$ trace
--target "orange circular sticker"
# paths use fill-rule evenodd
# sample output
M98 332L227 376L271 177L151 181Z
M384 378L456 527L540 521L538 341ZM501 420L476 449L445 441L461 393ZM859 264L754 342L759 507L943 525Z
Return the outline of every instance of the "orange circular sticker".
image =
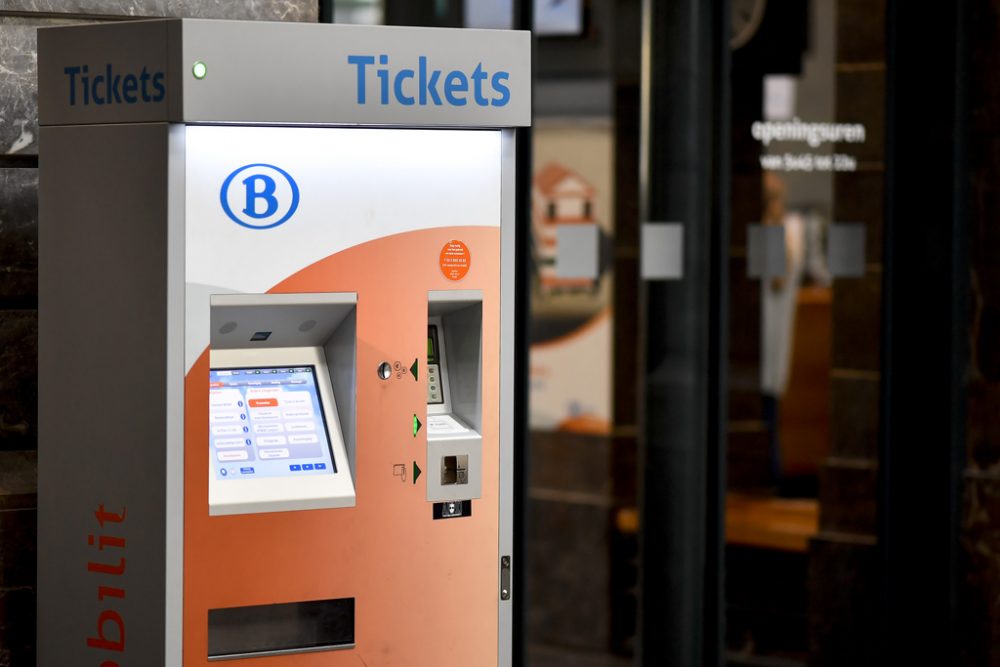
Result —
M456 240L451 240L442 248L439 259L441 270L444 276L450 280L457 281L465 277L469 270L471 262L471 256L468 248L463 242Z

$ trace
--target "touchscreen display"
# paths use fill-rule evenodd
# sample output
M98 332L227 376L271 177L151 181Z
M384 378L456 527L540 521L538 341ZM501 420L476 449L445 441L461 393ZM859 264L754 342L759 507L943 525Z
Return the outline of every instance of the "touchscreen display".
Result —
M210 441L211 463L218 480L325 474L336 473L322 404L316 382L315 368L311 366L217 369L210 370Z

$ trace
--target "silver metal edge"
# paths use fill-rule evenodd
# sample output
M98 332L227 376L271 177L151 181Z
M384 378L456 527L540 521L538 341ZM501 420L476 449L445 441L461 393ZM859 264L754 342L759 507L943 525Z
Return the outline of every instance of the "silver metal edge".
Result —
M510 598L518 592L512 590L508 600L501 600L499 588L501 557L513 555L514 472L514 373L515 305L516 203L515 195L516 185L516 130L501 130L501 241L500 258L501 276L500 309L500 421L499 538L498 542L499 550L496 561L498 618L498 666L505 667L512 665L513 635L513 606ZM511 563L511 570L519 564Z
M307 653L311 653L352 649L356 647L355 643L348 644L329 645L305 648L281 649L277 650L253 652L226 654L208 657L209 662L232 660L259 657L264 657Z
M185 129L184 125L168 125L167 208L167 292L166 297L167 319L165 372L166 388L165 516L165 602L164 664L169 667L181 667L183 659L184 616L183 612L184 556L184 395L186 326L185 321L185 186L186 182Z

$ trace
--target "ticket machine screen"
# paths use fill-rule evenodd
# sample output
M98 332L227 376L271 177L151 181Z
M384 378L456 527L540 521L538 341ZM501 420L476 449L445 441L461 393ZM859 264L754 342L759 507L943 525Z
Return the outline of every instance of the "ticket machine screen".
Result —
M326 420L317 386L316 372L314 366L215 369L210 370L210 432L212 464L218 480L284 477L335 473L336 469L331 450Z

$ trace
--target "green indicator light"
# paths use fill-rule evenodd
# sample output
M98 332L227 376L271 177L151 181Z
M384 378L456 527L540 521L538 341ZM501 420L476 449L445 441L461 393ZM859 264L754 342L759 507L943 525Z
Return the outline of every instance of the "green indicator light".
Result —
M200 80L205 78L207 74L207 65L202 61L196 61L192 68L192 73L195 78Z
M416 415L414 413L413 418L413 430L412 428L413 437L416 437L417 434L422 425L422 424Z

